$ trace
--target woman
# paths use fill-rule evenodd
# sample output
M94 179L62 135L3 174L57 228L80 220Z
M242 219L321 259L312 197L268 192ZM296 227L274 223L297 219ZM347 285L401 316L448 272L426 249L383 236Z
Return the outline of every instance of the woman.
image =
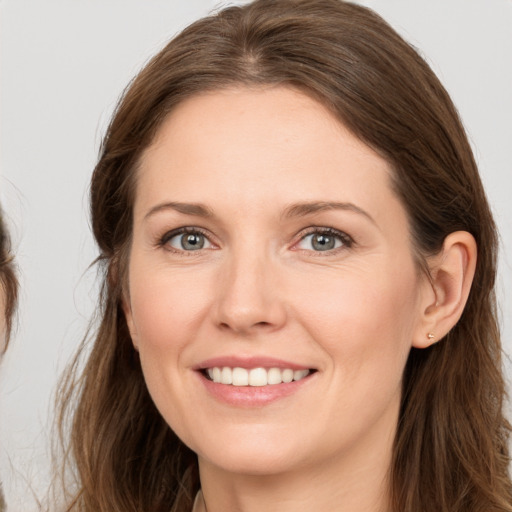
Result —
M16 307L18 290L17 281L14 269L13 258L10 249L10 245L8 233L5 226L1 209L0 210L0 309L0 323L1 355L5 352L12 330L12 323L14 314ZM5 503L0 487L0 511L5 510Z
M367 511L512 511L512 493L507 470L509 426L503 415L504 385L501 370L501 348L495 313L496 232L469 145L452 101L425 62L379 17L365 8L335 0L260 0L243 7L229 8L190 26L154 58L127 89L108 129L91 185L92 224L104 270L101 323L81 376L78 358L62 392L62 423L72 413L70 458L76 469L76 492L70 496L67 510L180 511L320 510Z

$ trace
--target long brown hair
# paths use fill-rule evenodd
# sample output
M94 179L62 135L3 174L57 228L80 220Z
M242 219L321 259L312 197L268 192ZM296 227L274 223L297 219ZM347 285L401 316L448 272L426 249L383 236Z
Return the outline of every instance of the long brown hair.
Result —
M5 333L0 333L0 335L5 336L5 343L1 349L5 350L10 339L13 327L13 319L16 309L18 294L18 283L16 275L14 259L11 250L10 238L4 220L2 211L0 207L0 292L3 296L4 310L0 312L5 317Z
M5 319L5 332L0 334L5 340L0 349L0 357L6 349L12 334L13 324L13 319L16 308L18 296L18 283L15 270L14 258L11 251L10 238L4 221L2 209L0 207L0 294L2 295L3 311L0 311L0 315L3 315ZM1 486L0 487L0 511L5 511L5 504Z
M64 430L71 417L68 457L75 470L77 490L69 499L67 511L189 511L199 484L196 457L175 435L157 411L146 389L137 352L133 349L121 306L132 228L132 211L138 162L166 116L180 101L197 93L237 85L254 87L284 84L302 90L328 107L354 134L388 160L394 171L394 186L407 211L418 265L425 268L425 257L439 251L446 236L457 229L471 232L480 248L473 287L463 316L445 339L428 349L411 351L404 374L402 404L390 473L391 508L396 512L431 510L442 512L512 511L512 491L507 469L509 425L503 415L504 386L494 292L497 244L496 230L467 137L448 94L423 59L377 15L366 8L337 0L259 0L242 7L230 7L189 26L148 63L122 96L106 134L91 185L92 227L100 250L99 261L103 279L98 326L90 352L82 349L61 388L61 425Z

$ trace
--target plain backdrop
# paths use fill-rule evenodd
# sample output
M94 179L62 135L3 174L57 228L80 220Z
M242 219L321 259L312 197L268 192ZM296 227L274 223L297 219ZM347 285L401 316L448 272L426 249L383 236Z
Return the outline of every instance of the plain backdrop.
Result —
M185 25L219 5L211 0L0 0L1 87L0 106L0 199L9 217L21 275L22 288L18 330L2 363L0 381L0 476L11 512L28 512L39 509L33 496L43 496L50 476L49 431L51 424L51 402L57 378L84 335L96 301L97 287L94 269L86 270L97 254L88 224L87 186L104 130L119 94L145 61ZM499 285L506 352L512 352L512 170L512 0L371 0L360 2L377 10L426 57L447 88L459 110L473 146L502 237Z

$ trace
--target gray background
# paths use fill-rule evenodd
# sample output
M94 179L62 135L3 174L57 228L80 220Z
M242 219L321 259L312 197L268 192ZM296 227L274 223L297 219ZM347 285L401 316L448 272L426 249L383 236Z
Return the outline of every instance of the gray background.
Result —
M87 187L104 129L120 92L145 61L182 27L219 4L212 0L0 0L1 85L0 96L0 192L2 204L10 217L21 274L22 290L18 332L2 364L0 379L0 475L12 512L38 510L33 495L43 496L50 477L49 439L52 395L57 377L84 334L94 306L97 291L94 270L86 270L96 254L88 223ZM501 232L503 247L501 255L499 284L506 351L512 353L512 201L512 0L371 0L360 2L377 10L425 56L452 95L468 131Z

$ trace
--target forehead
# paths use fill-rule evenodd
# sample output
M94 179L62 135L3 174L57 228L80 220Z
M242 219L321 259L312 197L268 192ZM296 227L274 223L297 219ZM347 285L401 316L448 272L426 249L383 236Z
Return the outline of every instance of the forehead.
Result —
M340 120L319 101L302 91L291 86L264 86L232 87L195 94L176 105L160 127L147 152L168 141L170 137L177 138L187 141L188 136L210 131L209 136L216 134L221 137L224 130L234 124L237 129L237 142L263 142L267 145L273 145L284 142L287 148L294 141L293 137L299 135L301 127L306 128L311 140L324 138L317 128L321 128L321 132L329 131L333 134L350 134L351 144L365 150L370 150L366 145L350 133ZM254 140L255 131L264 127L266 134L264 140ZM308 122L307 126L302 125L303 120Z
M237 88L206 93L194 96L179 104L163 123L152 143L143 154L139 178L146 181L158 175L177 178L183 168L187 168L188 177L209 181L215 173L231 174L237 184L252 178L259 180L266 174L277 183L279 178L289 174L306 178L304 171L309 168L311 181L324 180L334 167L338 166L337 176L330 176L329 182L337 178L339 183L348 167L352 169L359 167L361 175L366 167L379 170L389 177L390 169L386 162L370 148L357 138L330 112L320 103L303 93L287 87L260 89Z

